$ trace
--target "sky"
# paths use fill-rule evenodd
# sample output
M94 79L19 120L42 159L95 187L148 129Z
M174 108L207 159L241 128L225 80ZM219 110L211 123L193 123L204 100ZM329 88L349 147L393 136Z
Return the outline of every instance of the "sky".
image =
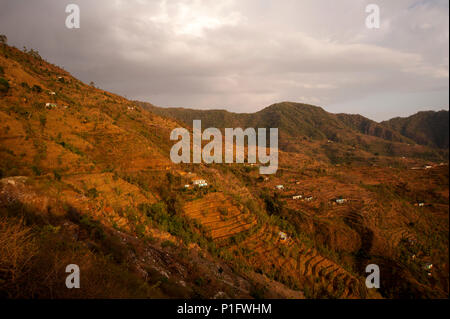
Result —
M37 49L43 58L52 63L62 67L84 82L95 82L96 86L132 99L146 101L158 106L206 109L224 109L234 112L255 112L280 101L291 101L317 105L332 113L357 113L378 121L398 116L408 116L422 110L449 109L449 0L234 0L65 0L0 0L0 34L7 35L9 45ZM65 25L67 14L64 9L70 2L80 7L80 29L68 29ZM367 4L377 4L380 9L380 28L370 29L366 27Z

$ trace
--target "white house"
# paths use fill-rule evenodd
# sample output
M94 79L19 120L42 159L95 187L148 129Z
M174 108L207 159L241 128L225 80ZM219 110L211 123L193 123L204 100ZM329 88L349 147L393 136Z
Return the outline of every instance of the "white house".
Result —
M309 196L304 199L307 201L312 201L313 199L313 197L311 196Z
M296 195L291 198L294 200L302 199L302 195Z
M46 103L46 107L49 108L56 108L57 106L57 104L51 103Z
M280 239L283 241L287 240L288 237L286 233L280 231L279 234Z
M190 186L191 185L188 184L184 185L184 188L189 188Z
M194 180L193 183L193 185L200 187L204 187L208 186L207 182L206 181L202 179L197 179L199 180Z
M424 269L429 270L431 270L433 268L433 264L431 263L427 263L424 267Z
M337 199L334 201L338 204L343 204L348 200L341 198Z
M56 95L56 92L52 91L51 91L47 94L52 95Z
M284 186L282 185L276 185L275 188L279 190L285 189L284 188Z

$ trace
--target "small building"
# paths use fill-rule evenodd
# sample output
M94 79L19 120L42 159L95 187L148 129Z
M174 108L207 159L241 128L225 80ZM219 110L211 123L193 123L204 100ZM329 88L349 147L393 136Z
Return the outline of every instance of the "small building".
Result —
M280 231L279 234L280 240L284 241L287 240L288 237L286 233Z
M431 270L433 268L433 264L431 263L427 263L424 267L425 270Z
M46 103L45 107L46 105L46 108L52 109L50 108L56 108L57 106L57 104L51 103Z
M208 186L207 182L206 181L202 179L197 179L199 180L194 180L193 183L193 185L200 187L204 187Z
M128 106L127 109L130 110L135 110L135 107L133 106Z
M56 93L57 92L51 91L47 93L50 95L56 95Z
M312 201L313 200L313 196L309 196L304 199L307 201Z
M425 169L430 169L433 167L431 165L427 165L426 164Z
M283 190L284 188L284 186L282 185L276 185L275 188L279 190Z
M343 204L347 202L347 199L341 198L339 198L334 201L338 204Z
M425 206L425 203L423 202L418 202L414 204L414 206L423 207Z
M294 200L302 199L303 196L301 195L296 195L291 198Z
M187 188L186 189L191 187L189 186L191 185L187 184L183 186L185 187L183 188Z

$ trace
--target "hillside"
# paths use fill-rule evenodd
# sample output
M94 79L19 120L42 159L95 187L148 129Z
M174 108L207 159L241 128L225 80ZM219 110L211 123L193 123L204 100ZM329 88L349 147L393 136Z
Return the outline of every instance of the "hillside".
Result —
M403 135L413 140L418 144L445 149L449 149L449 112L444 110L437 112L431 111L423 112L419 112L411 116L404 118L397 117L388 121L382 122L382 124L399 132Z
M237 115L224 112L183 111L186 118L177 118L81 82L62 69L45 61L33 50L24 52L10 46L0 45L0 179L0 296L8 298L376 298L448 298L449 275L448 248L448 163L430 162L429 158L441 159L444 151L363 134L336 116L316 107L289 103L274 105L253 115ZM259 175L258 165L240 164L173 164L169 159L171 129L189 125L196 115L205 115L203 127L242 126L280 127L280 140L284 143L279 155L279 169L275 175ZM379 291L365 287L365 265L379 263L383 274ZM65 286L65 267L69 264L80 265L82 288L69 290ZM194 187L195 179L207 179L208 187ZM424 268L429 262L434 265L430 272ZM285 185L280 191L275 185Z
M347 114L341 113L336 115L346 126L351 128L363 134L374 136L381 138L385 140L406 143L414 143L413 141L407 138L397 131L390 128L385 125L376 122L357 114Z
M250 114L242 113L234 113L223 110L197 110L181 108L161 108L148 103L135 101L137 104L154 113L184 122L186 126L191 126L194 119L202 119L202 127L216 127L222 129L226 127L279 127L280 141L280 148L286 151L302 151L300 146L305 140L320 141L330 141L341 144L355 146L369 153L396 156L410 156L438 161L448 159L448 151L433 149L433 144L428 147L423 147L415 144L414 140L402 135L399 131L384 124L375 122L360 115L340 114L334 114L327 112L320 107L305 104L286 102L274 104L258 112ZM436 135L443 134L436 131Z

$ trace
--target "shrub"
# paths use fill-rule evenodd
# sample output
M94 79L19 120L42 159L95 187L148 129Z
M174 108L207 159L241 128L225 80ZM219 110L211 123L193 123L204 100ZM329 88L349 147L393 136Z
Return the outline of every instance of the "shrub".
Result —
M38 85L33 85L32 90L33 92L40 93L42 92L42 88Z
M59 181L61 180L61 176L60 173L56 170L53 171L55 180Z
M4 78L0 78L0 93L2 93L6 94L9 90L10 86L9 87L9 82L5 79Z
M45 115L43 114L42 113L39 117L40 125L43 127L47 126L46 125L47 120Z
M42 173L40 168L36 166L32 166L31 168L33 172L36 176L40 176Z
M96 188L90 188L87 192L87 196L91 198L97 198L99 194Z

